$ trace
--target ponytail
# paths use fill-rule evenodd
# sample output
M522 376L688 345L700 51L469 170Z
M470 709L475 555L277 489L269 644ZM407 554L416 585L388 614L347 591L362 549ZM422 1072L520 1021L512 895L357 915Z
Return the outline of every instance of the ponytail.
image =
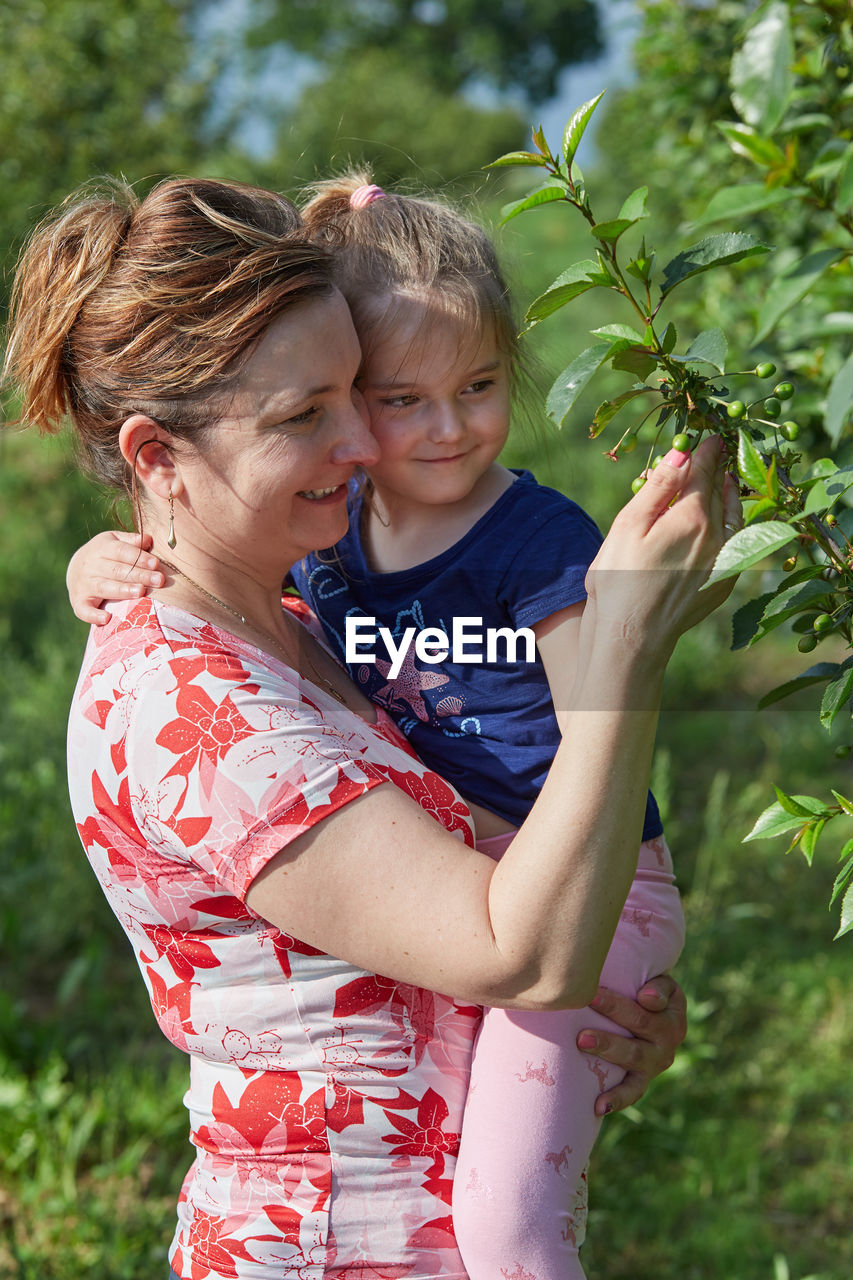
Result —
M21 417L44 432L57 432L64 417L73 411L75 398L70 336L82 308L107 277L128 232L138 201L130 186L117 181L112 184L112 196L67 201L55 216L47 217L32 234L19 259L10 304L9 338L2 377L17 384L23 391Z

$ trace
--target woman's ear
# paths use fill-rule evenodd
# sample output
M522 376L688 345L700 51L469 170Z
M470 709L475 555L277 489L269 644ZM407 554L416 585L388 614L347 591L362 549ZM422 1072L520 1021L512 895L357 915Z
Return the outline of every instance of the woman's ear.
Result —
M170 434L153 419L143 414L132 414L122 425L119 435L119 441L122 454L141 483L155 495L162 498L177 497L182 489L182 481L172 453L172 442Z

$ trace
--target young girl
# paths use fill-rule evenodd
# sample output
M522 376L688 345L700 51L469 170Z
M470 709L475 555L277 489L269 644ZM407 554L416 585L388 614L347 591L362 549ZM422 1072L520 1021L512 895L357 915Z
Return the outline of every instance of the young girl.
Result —
M292 576L317 615L335 651L372 701L388 709L421 757L490 815L478 832L480 849L499 859L538 794L556 748L574 674L565 656L583 610L585 574L602 540L594 523L575 502L498 462L509 431L511 389L519 370L517 330L493 247L482 230L438 202L386 194L360 174L318 184L303 213L312 234L339 254L339 284L352 310L364 354L360 387L382 455L365 484L351 494L350 532L330 553L310 555ZM577 1051L579 1029L613 1025L590 1009L535 1013L489 1009L485 1014L475 1053L454 1187L453 1218L459 1246L471 1280L576 1280L584 1275L578 1256L586 1222L586 1164L597 1132L596 1097L615 1082L606 1063ZM632 996L647 979L673 965L683 945L683 917L657 807L649 794L635 880L601 978L602 985ZM84 549L68 581L76 611L104 590L87 575Z

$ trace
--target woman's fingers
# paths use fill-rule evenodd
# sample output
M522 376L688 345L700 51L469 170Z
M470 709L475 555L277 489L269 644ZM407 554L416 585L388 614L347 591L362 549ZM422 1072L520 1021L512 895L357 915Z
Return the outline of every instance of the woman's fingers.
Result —
M620 1083L598 1096L595 1107L596 1115L602 1115L625 1108L638 1100L646 1090L651 1079L671 1065L677 1048L686 1035L686 998L682 989L666 974L646 982L636 1001L601 987L592 1003L596 1010L622 1027L627 1035L600 1029L582 1031L578 1037L578 1046L581 1051L623 1068L626 1074Z

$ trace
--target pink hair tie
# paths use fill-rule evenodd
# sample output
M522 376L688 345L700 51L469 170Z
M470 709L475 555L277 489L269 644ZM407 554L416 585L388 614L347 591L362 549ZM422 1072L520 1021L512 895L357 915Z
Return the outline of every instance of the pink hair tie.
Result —
M362 185L352 192L349 201L351 209L363 209L377 199L384 198L386 194L378 185L371 184L369 185Z

